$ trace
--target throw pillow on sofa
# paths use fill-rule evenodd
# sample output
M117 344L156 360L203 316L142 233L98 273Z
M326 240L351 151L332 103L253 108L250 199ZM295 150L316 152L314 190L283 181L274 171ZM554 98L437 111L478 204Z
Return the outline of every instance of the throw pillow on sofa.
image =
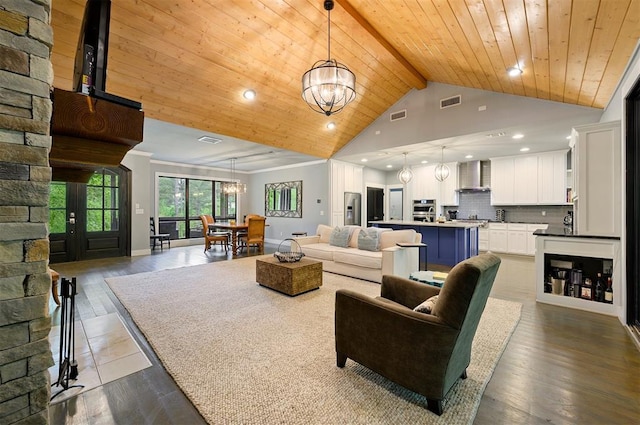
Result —
M361 229L358 235L358 249L370 251L379 251L379 231L375 228L369 228L365 229Z
M317 230L317 235L319 235L319 242L322 243L329 243L330 237L333 230L333 227L321 224L319 224Z
M419 305L414 308L414 311L429 314L431 314L433 309L435 306L438 299L438 295L434 295L436 296L431 297Z
M348 246L349 240L351 233L351 229L347 227L340 227L336 226L333 230L330 236L329 241L329 245L335 246L342 247L346 248Z

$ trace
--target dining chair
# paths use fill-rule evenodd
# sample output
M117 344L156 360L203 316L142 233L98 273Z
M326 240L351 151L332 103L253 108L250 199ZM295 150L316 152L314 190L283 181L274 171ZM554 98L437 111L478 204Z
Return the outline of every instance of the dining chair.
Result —
M156 244L158 241L160 244L161 250L163 250L163 245L165 241L170 249L170 234L166 233L157 233L156 231L154 218L150 216L150 246L152 243L152 250L155 250Z
M244 243L246 239L247 234L247 230L239 230L237 233L238 241L239 239L240 247L241 249L245 247ZM249 214L244 216L244 223L248 225L249 221L249 218L254 217L260 217L260 215L256 214Z
M230 232L226 231L215 231L208 227L208 234L216 236L225 235L227 236L228 240L230 240L231 236ZM206 214L204 215L207 221L208 225L214 224L215 223L215 219L212 215L208 215Z
M229 239L228 234L224 233L209 232L209 224L213 224L213 216L199 215L202 223L202 228L205 245L204 251L207 252L211 248L212 244L216 244L218 242L224 246L226 252L228 248ZM209 216L212 220L210 222Z
M258 215L248 215L246 221L248 226L246 235L239 236L242 246L247 248L247 252L250 253L250 247L254 246L259 249L259 253L264 253L264 239L266 218Z

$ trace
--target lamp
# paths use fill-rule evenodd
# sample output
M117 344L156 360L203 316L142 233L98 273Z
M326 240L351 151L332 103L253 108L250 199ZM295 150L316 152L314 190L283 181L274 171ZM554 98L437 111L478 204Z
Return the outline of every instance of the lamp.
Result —
M438 181L442 182L448 178L450 174L450 170L448 166L444 163L443 158L443 154L445 147L446 146L442 146L441 151L441 162L435 166L435 177Z
M334 6L334 0L324 0L324 7L328 12L328 59L317 61L302 77L302 96L305 101L314 111L322 113L328 116L339 112L356 97L355 86L355 75L344 65L331 58L330 51L330 12Z
M235 163L237 158L230 158L231 164L230 162L230 167L231 181L227 182L222 185L222 189L223 193L228 194L233 194L246 193L246 186L247 185L235 180Z
M406 163L406 159L407 153L405 152L403 153L404 157L404 165L402 169L398 172L397 176L400 182L404 184L406 184L410 182L413 176L413 173L411 169L407 167Z
M521 75L523 72L523 70L518 66L514 66L516 67L511 67L507 69L507 72L509 76L514 77Z

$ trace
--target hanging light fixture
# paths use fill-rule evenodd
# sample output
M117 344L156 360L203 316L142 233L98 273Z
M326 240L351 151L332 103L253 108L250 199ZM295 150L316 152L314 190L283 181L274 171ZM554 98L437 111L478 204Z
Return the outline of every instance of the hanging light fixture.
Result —
M442 182L448 178L450 174L450 170L448 166L444 163L443 156L445 146L442 146L441 151L441 162L435 166L435 177L438 181Z
M331 58L330 49L330 12L334 6L334 0L324 0L324 7L328 12L328 59L316 62L302 77L302 96L305 101L314 111L322 113L328 116L339 112L356 97L355 86L355 75L344 65Z
M403 153L404 157L404 165L402 169L398 172L397 176L400 182L404 184L406 184L410 182L413 176L413 173L411 169L407 167L406 160L407 153L405 152Z
M236 181L235 176L235 163L237 158L231 158L230 161L231 161L230 166L231 181L223 183L222 188L223 193L228 194L233 194L246 193L246 184Z

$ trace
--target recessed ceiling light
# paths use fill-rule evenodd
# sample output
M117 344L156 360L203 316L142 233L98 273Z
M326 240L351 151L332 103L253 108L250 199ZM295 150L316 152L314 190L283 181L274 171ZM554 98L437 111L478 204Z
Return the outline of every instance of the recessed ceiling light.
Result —
M512 136L513 139L521 139L525 136L523 134L517 133Z
M361 162L366 162L369 160L367 158L363 158L362 157Z
M473 155L470 154L465 156L466 159L469 159L473 158Z
M221 143L222 141L221 139L212 137L210 136L202 136L198 138L198 141L206 143L215 144Z
M509 76L514 77L521 75L523 72L523 70L521 68L517 67L511 67L507 69L507 71Z
M524 147L520 149L520 152L527 152L531 149L527 147Z
M336 127L336 124L334 122L330 122L326 125L327 129L332 130Z
M248 100L252 100L255 99L256 95L256 92L250 88L243 93L243 97Z
M387 166L386 164L386 168L392 168L392 165L388 164Z
M426 160L421 161L422 164L425 164L429 162Z

